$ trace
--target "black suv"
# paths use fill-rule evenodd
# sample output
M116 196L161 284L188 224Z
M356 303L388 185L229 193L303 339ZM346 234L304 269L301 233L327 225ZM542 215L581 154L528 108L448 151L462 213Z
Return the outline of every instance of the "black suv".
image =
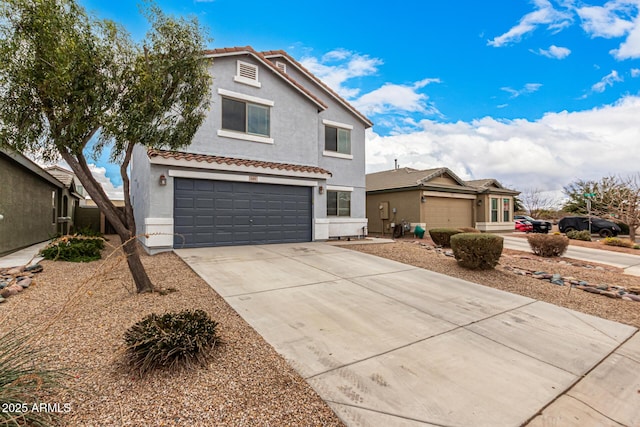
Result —
M621 232L621 228L616 223L599 218L591 217L591 229L592 233L596 233L603 237L617 236ZM573 216L563 218L558 222L559 231L563 233L575 230L580 231L585 230L589 230L589 217Z
M533 233L549 233L553 225L549 221L536 220L529 216L525 215L514 215L514 220L525 220L529 222L533 225Z

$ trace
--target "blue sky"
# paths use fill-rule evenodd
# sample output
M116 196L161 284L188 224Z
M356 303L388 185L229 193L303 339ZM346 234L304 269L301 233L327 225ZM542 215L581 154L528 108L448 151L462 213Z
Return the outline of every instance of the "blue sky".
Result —
M326 0L311 8L292 1L163 1L156 2L166 13L197 16L212 38L210 48L251 45L258 50L283 49L311 70L375 122L367 137L367 172L389 169L397 157L401 166L424 168L447 166L464 179L495 178L516 189L534 188L555 192L576 179L597 179L606 175L636 173L640 155L640 0L584 1L571 0L405 1L392 8L387 1L354 2ZM143 36L147 26L134 1L114 0L108 1L84 0L79 3L98 16L121 22L137 40ZM99 162L116 187L119 183L117 169Z

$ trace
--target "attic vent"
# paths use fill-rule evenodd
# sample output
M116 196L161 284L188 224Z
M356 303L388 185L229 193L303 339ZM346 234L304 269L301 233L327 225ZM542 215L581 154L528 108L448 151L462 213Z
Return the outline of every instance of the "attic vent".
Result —
M257 87L261 86L260 82L258 82L258 67L252 64L240 61L237 61L237 75L233 78L237 82L242 83Z
M286 64L282 62L278 61L277 60L275 64L278 69L284 73L286 73Z

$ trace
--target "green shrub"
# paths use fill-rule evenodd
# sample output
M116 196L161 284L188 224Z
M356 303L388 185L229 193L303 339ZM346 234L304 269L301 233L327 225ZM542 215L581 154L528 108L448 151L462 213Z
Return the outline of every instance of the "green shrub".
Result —
M633 247L633 249L640 249L640 245L636 244L634 244Z
M591 241L591 235L589 231L587 230L577 231L579 230L571 230L566 233L566 235L569 239L585 241Z
M534 254L544 257L548 257L561 256L567 249L569 242L569 238L565 236L559 235L534 234L526 237Z
M53 413L36 411L32 410L33 406L42 403L46 403L47 394L60 387L60 381L63 376L61 371L44 368L40 362L40 353L25 342L29 339L21 331L14 331L0 337L0 405L2 409L0 413L0 425L7 426L38 426L42 427L57 425L57 416Z
M450 240L453 235L462 233L462 231L458 229L452 228L434 228L429 230L429 233L435 245L438 245L444 247L451 247Z
M462 227L458 228L459 231L465 233L481 233L481 231L475 228L471 227Z
M497 264L502 253L503 247L503 238L494 234L460 233L451 237L451 247L455 258L460 266L471 269L481 269L485 270L494 268Z
M207 313L202 310L191 311L187 310L177 313L167 313L163 315L151 314L135 324L126 331L124 338L126 345L126 350L131 366L142 375L154 369L161 367L173 368L179 366L189 367L197 364L206 365L211 350L219 340L216 332L217 322L211 320Z
M46 259L75 262L90 262L101 258L101 250L104 249L104 239L97 237L69 236L64 236L55 239L41 251L41 255Z
M609 246L615 246L620 247L633 248L635 244L635 243L628 239L623 239L616 237L607 237L602 240L602 243Z
M90 226L86 226L76 231L75 234L78 235L88 237L103 237L103 234L99 231L95 230Z

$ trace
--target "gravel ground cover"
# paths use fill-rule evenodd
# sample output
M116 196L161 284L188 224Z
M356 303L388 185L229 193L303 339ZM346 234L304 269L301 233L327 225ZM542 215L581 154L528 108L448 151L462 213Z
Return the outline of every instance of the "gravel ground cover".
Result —
M614 267L565 258L546 258L538 257L530 253L505 249L498 265L494 270L483 271L469 270L458 266L454 258L434 249L433 243L428 237L424 239L399 239L393 243L350 245L344 247L397 261L502 290L532 298L640 328L640 302L613 299L579 290L568 286L558 286L545 281L515 274L511 269L523 269L535 271L544 271L572 277L592 283L629 287L640 287L640 277L625 275L622 269ZM592 242L591 248L600 243Z
M47 398L46 403L70 404L70 412L60 414L60 424L67 426L267 426L327 426L342 425L339 419L302 378L215 292L173 253L141 257L154 284L168 292L138 295L120 251L106 248L101 261L78 263L42 261L43 271L35 276L31 286L0 305L0 334L21 327L31 335L32 345L43 350L43 361L46 366L66 369L70 377L64 382L68 389ZM212 360L207 368L156 372L141 378L129 369L123 356L123 335L126 329L150 313L161 313L202 308L217 322L222 344L215 349ZM110 237L111 242L119 241L117 237Z

